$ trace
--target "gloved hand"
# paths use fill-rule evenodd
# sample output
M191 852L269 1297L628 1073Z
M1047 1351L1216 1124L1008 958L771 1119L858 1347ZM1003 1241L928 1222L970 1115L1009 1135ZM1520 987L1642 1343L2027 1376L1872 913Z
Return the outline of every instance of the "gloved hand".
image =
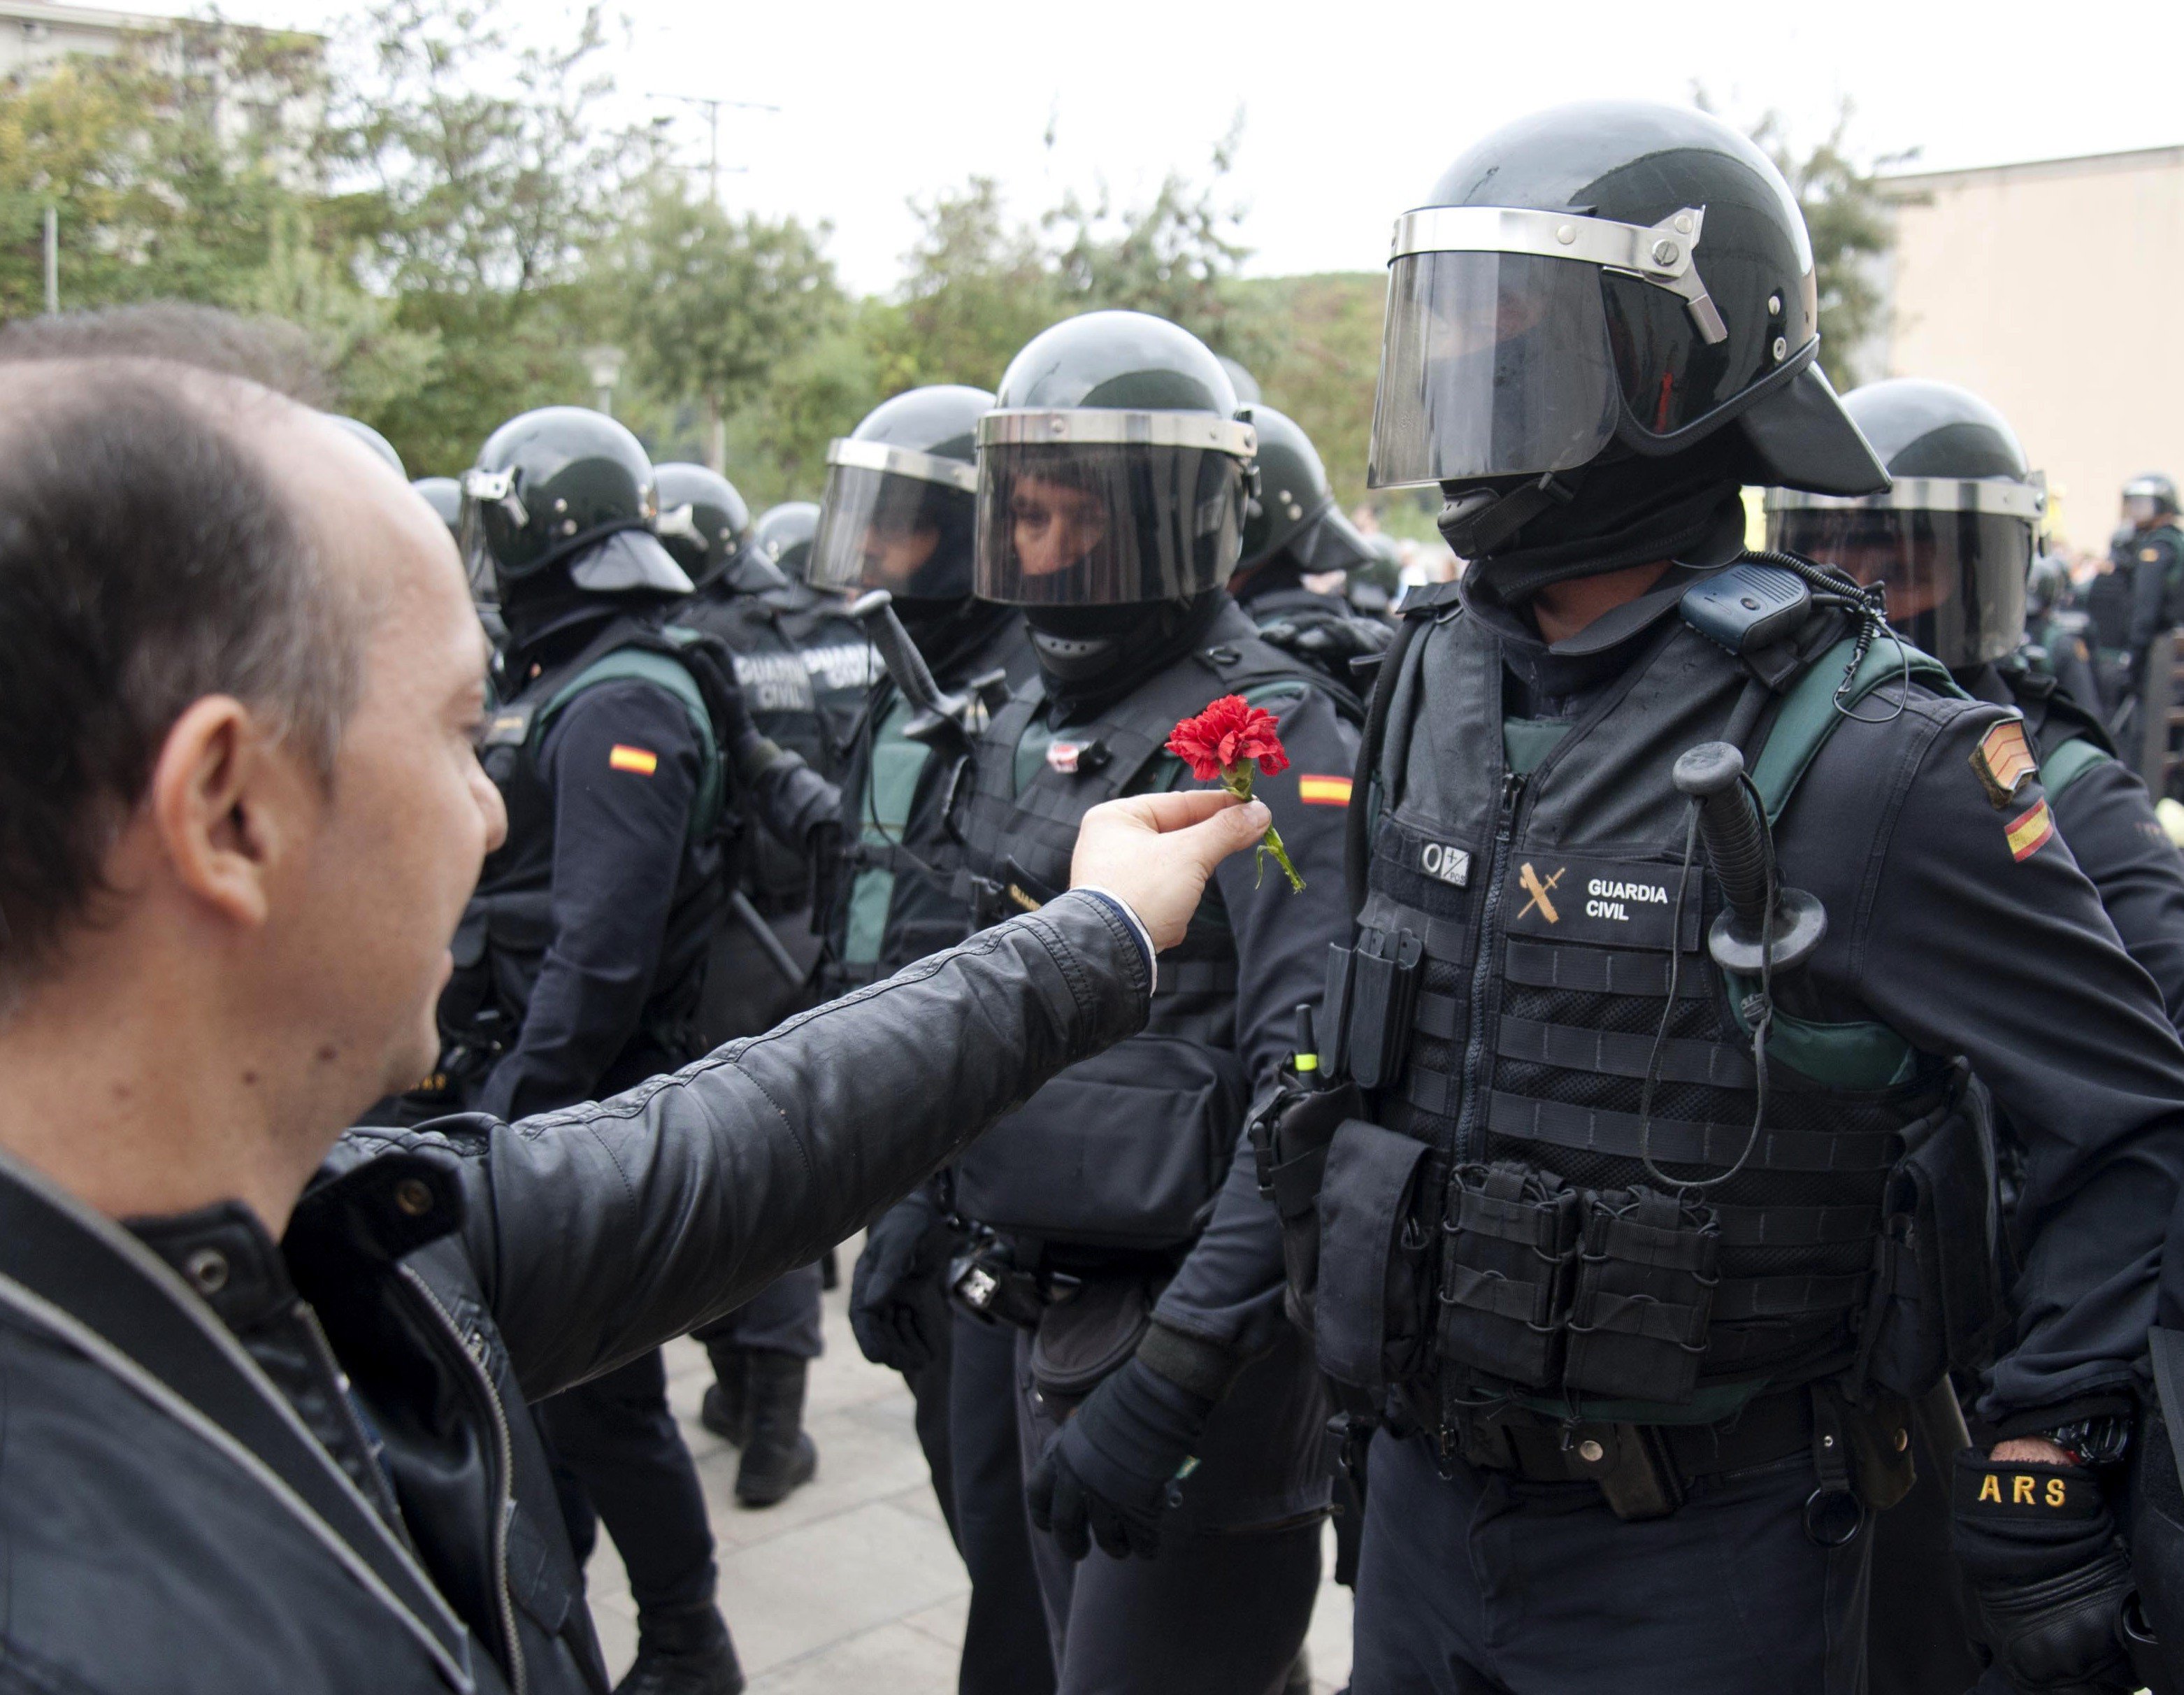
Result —
M870 1361L909 1374L931 1363L941 1344L937 1328L950 1322L945 1298L939 1288L937 1274L948 1261L952 1239L936 1200L926 1190L920 1189L874 1220L852 1274L848 1319L861 1350Z
M1027 1501L1034 1525L1051 1534L1062 1553L1072 1559L1085 1558L1092 1539L1109 1555L1155 1557L1160 1547L1159 1521L1178 1472L1190 1461L1215 1403L1174 1384L1134 1358L1100 1384L1050 1441L1026 1485Z
M2127 1695L2137 1687L2118 1635L2117 1620L2131 1581L2129 1564L2096 1478L2081 1467L1992 1461L1969 1450L1957 1458L1953 1503L1955 1552L1977 1598L1987 1646L2012 1687L2025 1695Z

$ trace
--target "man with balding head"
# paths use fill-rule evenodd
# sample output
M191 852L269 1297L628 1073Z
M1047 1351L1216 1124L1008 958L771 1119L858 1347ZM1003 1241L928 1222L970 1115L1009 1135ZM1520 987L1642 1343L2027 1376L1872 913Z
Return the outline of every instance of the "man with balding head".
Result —
M77 1691L604 1691L606 1682L531 1421L510 1413L702 1324L855 1229L1061 1068L1144 1023L1156 950L1178 939L1212 865L1264 828L1263 810L1206 792L1130 801L1087 818L1071 893L877 986L606 1101L508 1124L471 1114L415 1129L341 1133L363 1107L429 1068L449 934L504 818L474 756L486 655L446 528L392 472L332 422L247 382L149 360L0 360L0 1687Z

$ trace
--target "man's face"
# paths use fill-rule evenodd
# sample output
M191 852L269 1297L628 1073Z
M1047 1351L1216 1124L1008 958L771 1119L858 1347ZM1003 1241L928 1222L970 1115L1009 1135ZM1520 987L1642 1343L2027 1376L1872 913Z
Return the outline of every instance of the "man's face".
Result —
M2152 496L2134 495L2124 498L2123 507L2125 519L2134 529L2143 530L2154 526L2160 516L2159 505Z
M1106 538L1110 526L1106 511L1098 496L1088 491L1025 473L1016 477L1010 491L1011 536L1020 570L1027 577L1044 577L1061 572L1086 559Z
M356 572L376 613L365 650L362 689L338 752L331 795L283 905L289 988L326 1031L318 1051L336 1056L366 1101L424 1079L438 1058L435 1004L451 967L448 945L484 858L505 834L504 808L476 758L488 652L454 544L425 503L343 436L354 458L335 461L347 473L343 490L311 507L338 569Z
M915 575L932 557L939 546L941 533L936 527L892 526L876 521L867 527L861 541L862 581L867 588L883 588L900 596Z

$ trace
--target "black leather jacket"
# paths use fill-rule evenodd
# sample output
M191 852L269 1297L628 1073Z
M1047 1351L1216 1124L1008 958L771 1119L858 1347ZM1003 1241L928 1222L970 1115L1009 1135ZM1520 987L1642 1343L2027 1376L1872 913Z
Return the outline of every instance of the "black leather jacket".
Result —
M305 1193L278 1248L239 1205L116 1228L16 1164L0 1158L0 1691L198 1692L604 1691L607 1686L535 1434L518 1403L554 1394L710 1319L860 1227L1065 1066L1137 1031L1147 1015L1150 962L1112 903L1078 894L621 1096L508 1124L476 1115L347 1135Z

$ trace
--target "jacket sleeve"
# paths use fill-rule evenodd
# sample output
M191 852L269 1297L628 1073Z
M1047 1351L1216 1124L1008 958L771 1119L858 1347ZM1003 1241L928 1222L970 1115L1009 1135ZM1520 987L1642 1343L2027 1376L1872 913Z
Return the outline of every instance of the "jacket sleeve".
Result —
M466 1246L527 1397L538 1399L610 1369L733 1308L782 1273L813 1260L893 1203L1061 1069L1142 1029L1149 1003L1150 961L1130 923L1109 900L1072 893L873 985L607 1101L492 1128L481 1152L465 1161Z
M1793 803L1885 818L1855 867L1856 889L1829 896L1833 918L1852 926L1852 979L1866 1006L1926 1053L1966 1058L2025 1140L2029 1168L2018 1211L2025 1263L2015 1290L2016 1340L1992 1369L1981 1410L2005 1431L2042 1428L2043 1410L2131 1391L2152 1316L2163 1238L2184 1166L2184 1051L2153 982L2127 952L2060 833L2045 828L2051 811L2035 781L1995 805L1970 761L1983 736L2007 714L1985 703L1920 700L1903 716L1919 733L1841 726L1822 756L1838 772L1836 783L1807 785Z
M1342 864L1345 809L1340 795L1356 761L1357 735L1316 689L1280 715L1280 733L1292 763L1287 772L1255 779L1254 795L1266 801L1306 888L1295 893L1270 856L1260 878L1252 852L1236 854L1215 872L1219 896L1234 934L1239 967L1236 1046L1255 1089L1268 1081L1295 1046L1296 1007L1322 1001L1329 944L1346 941L1351 926ZM1159 1299L1142 1355L1146 1363L1183 1386L1218 1400L1248 1363L1273 1346L1283 1324L1284 1265L1279 1216L1259 1195L1251 1151L1241 1139L1211 1221Z
M2103 760L2087 769L2052 801L2056 821L2072 856L2093 884L2126 951L2151 977L2163 998L2171 1024L2184 1026L2184 859L2158 821L2144 783L2119 761Z
M632 1038L649 995L686 848L690 810L701 778L701 750L682 703L656 685L634 681L602 684L574 700L549 732L540 760L554 800L554 835L550 906L552 935L515 1045L495 1067L480 1093L479 1109L504 1118L543 1111L588 1098Z

